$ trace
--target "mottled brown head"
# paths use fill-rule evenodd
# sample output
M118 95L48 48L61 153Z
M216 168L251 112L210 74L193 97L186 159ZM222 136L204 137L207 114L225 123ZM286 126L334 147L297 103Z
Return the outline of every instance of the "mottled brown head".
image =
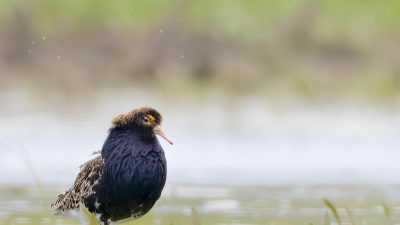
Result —
M161 128L162 118L161 114L156 110L152 108L148 107L143 107L130 111L131 112L121 114L117 116L112 120L113 128L128 128L128 129L132 127L141 128L145 130L152 130L154 134L159 135L165 139L171 144L173 144Z

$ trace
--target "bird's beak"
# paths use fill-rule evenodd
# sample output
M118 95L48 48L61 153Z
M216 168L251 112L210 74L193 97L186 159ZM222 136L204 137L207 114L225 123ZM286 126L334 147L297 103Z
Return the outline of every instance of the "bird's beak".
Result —
M172 146L173 144L173 142L171 141L163 130L160 125L157 125L157 126L153 128L154 133L160 136L170 143Z

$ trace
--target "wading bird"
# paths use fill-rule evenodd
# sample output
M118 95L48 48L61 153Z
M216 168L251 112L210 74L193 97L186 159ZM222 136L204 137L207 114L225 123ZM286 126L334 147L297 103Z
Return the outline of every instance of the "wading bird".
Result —
M153 108L143 107L118 116L113 119L111 128L99 155L82 165L79 173L72 187L64 193L59 195L56 200L51 206L58 214L71 215L84 206L91 213L95 214L101 224L107 225L114 222L136 219L147 213L153 206L160 196L166 180L167 170L164 152L156 137L158 135L173 144L161 128L162 117L160 113Z

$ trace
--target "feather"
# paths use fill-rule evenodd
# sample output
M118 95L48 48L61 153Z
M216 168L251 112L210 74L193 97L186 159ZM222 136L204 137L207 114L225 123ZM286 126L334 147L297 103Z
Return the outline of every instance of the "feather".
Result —
M59 195L56 200L50 207L60 212L64 212L72 209L79 208L79 203L83 197L90 195L93 190L93 185L99 182L102 176L104 169L104 162L101 156L97 156L97 157L90 160L81 166L81 169L74 183L73 187L68 190L64 193Z

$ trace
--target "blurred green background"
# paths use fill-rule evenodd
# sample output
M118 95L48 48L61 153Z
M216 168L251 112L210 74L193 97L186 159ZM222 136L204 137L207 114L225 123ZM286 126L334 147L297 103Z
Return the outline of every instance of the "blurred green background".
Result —
M1 92L16 90L34 96L40 103L66 101L70 103L95 97L97 92L107 89L132 89L143 88L166 95L195 95L201 98L209 93L230 97L256 96L262 99L282 101L331 102L351 101L373 103L398 104L400 73L400 38L399 17L400 3L395 0L384 1L296 1L283 0L259 1L182 1L168 1L122 0L118 1L92 0L52 0L30 1L1 0L0 5L0 64Z
M0 154L0 224L78 224L77 220L53 217L48 206L55 197L71 185L80 165L87 160L93 151L100 149L113 116L143 105L155 106L165 116L164 127L176 144L171 147L160 141L166 150L169 173L166 188L161 199L150 213L135 224L191 224L190 209L196 207L204 224L272 224L276 225L337 224L335 217L323 202L324 198L333 199L344 224L358 225L375 224L398 224L400 220L399 140L400 128L400 1L350 0L251 0L202 0L0 0Z

